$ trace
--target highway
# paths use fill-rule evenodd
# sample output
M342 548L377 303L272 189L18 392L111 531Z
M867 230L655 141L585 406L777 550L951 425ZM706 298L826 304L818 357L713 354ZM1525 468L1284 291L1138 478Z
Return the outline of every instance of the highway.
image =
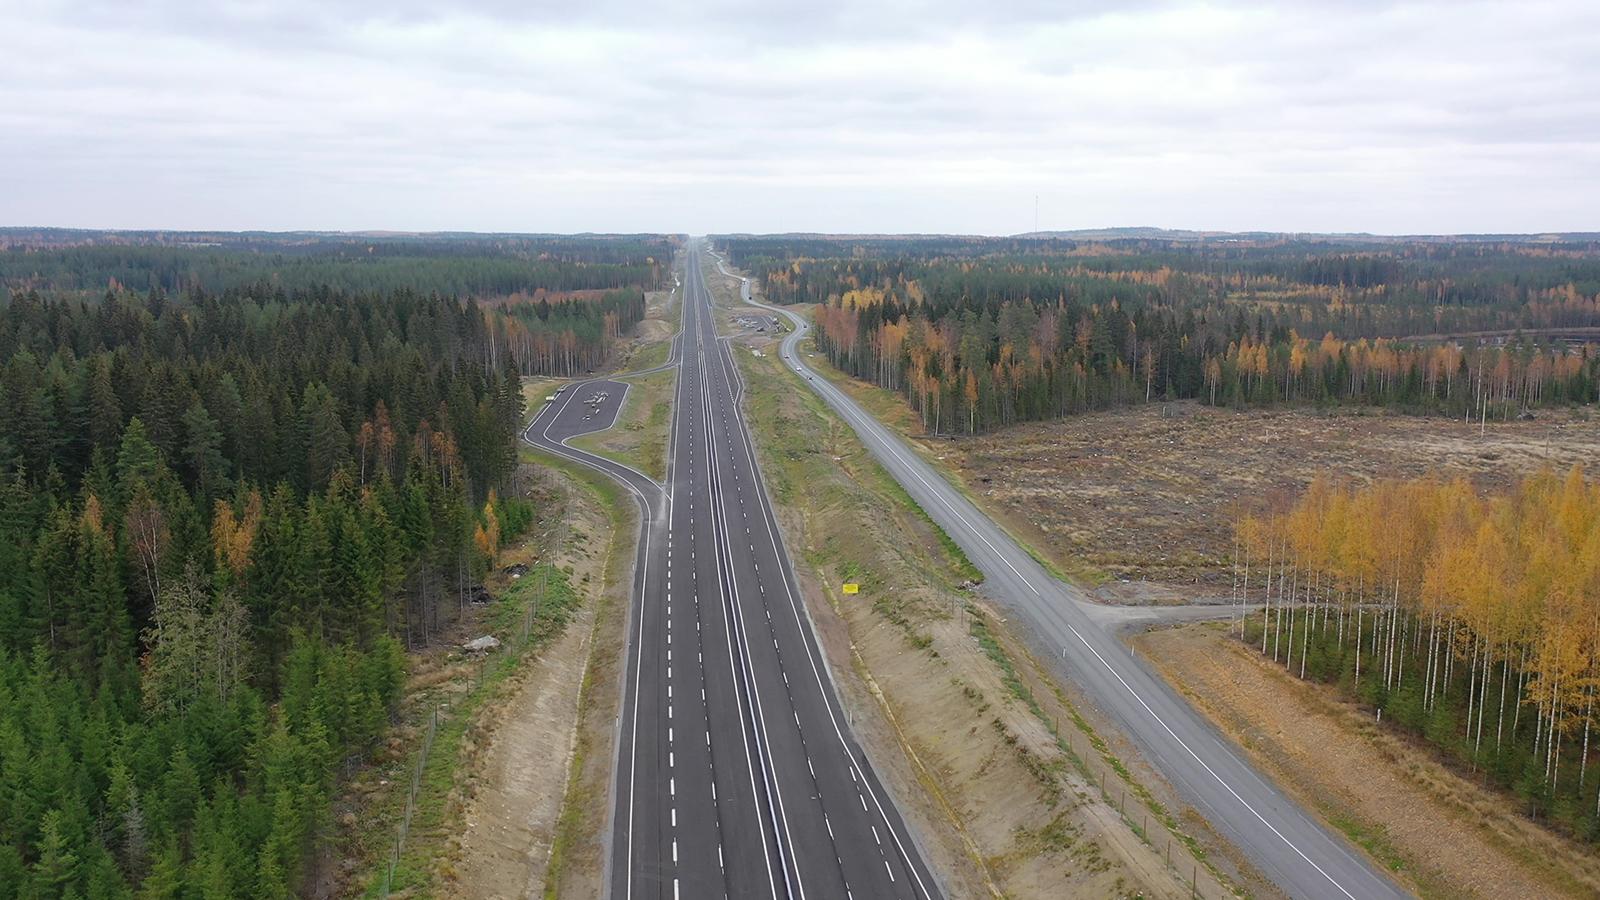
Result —
M1253 768L1234 745L1129 652L1108 620L1091 616L1094 605L1075 588L1052 577L1023 549L915 452L822 375L810 369L798 348L810 325L790 311L751 302L784 315L795 328L781 343L780 357L854 429L866 447L987 576L982 589L1017 615L1066 678L1079 687L1099 711L1108 715L1195 809L1247 856L1268 879L1295 900L1397 900L1411 896L1371 866L1358 850L1327 830ZM748 280L742 294L750 302Z
M690 244L683 284L683 325L666 366L677 368L665 486L629 467L570 447L567 438L611 426L626 394L624 376L572 384L537 412L523 437L538 447L604 472L626 486L640 506L641 517L613 788L614 805L607 852L607 893L613 900L711 898L793 900L938 899L944 894L865 754L850 731L807 614L740 409L743 386L726 341L718 338L696 244Z

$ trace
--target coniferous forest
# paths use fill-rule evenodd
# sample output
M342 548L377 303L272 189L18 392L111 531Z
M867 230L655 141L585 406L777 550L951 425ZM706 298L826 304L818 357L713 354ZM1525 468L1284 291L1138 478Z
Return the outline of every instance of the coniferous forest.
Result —
M1223 406L1283 402L1385 405L1408 411L1503 419L1530 407L1595 401L1600 363L1600 242L1436 241L1394 242L1259 238L1218 240L969 238L778 238L722 238L733 261L755 274L767 298L777 303L815 303L818 347L844 372L903 394L933 433L982 433L1013 424L1136 402L1189 398Z
M325 819L337 772L377 748L400 698L406 650L437 638L489 564L491 548L527 529L537 510L506 491L517 462L515 439L523 412L517 356L506 340L508 316L468 298L412 288L393 270L374 289L321 285L286 288L252 272L242 286L113 288L88 299L73 286L15 291L0 312L0 898L286 897L300 887L304 861ZM522 283L517 290L625 287L635 292L654 283L654 263L579 262L597 284ZM565 319L600 323L584 346L592 362L615 303L591 310L573 299ZM29 251L46 271L85 248ZM477 264L445 257L435 280Z
M676 240L659 236L431 235L426 236L228 233L89 232L58 229L0 228L0 286L8 291L29 290L93 298L106 289L144 291L157 286L171 293L197 287L213 291L260 281L289 291L319 287L371 292L400 288L487 299L539 292L603 291L651 285L661 280L670 263Z

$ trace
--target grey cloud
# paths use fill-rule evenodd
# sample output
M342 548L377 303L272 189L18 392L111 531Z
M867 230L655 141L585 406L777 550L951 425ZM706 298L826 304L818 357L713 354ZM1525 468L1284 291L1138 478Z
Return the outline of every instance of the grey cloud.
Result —
M714 2L325 2L171 3L12 4L0 24L0 128L0 218L11 224L529 229L852 230L1025 230L1036 193L1064 227L1138 223L1208 227L1438 231L1593 228L1600 99L1591 71L1600 58L1600 12L1587 3L1192 3Z

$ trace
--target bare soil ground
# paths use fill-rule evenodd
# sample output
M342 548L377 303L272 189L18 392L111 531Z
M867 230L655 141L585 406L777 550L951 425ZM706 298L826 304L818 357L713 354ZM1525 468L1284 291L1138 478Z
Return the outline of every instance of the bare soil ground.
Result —
M1257 765L1304 803L1366 847L1423 897L1450 900L1545 900L1600 896L1600 861L1591 850L1555 836L1524 820L1503 798L1485 792L1438 763L1432 753L1381 728L1351 704L1343 702L1331 687L1301 681L1225 634L1225 625L1207 624L1150 632L1133 641L1221 729L1246 749Z
M1471 425L1452 419L1287 409L1233 411L1186 402L1150 405L1019 426L989 436L956 441L918 439L924 450L959 475L971 495L1060 568L1090 583L1148 581L1183 587L1178 594L1106 587L1099 598L1108 602L1174 602L1184 595L1227 593L1231 581L1232 525L1237 513L1291 500L1320 473L1358 483L1435 473L1442 477L1467 476L1482 488L1497 487L1548 464L1561 471L1576 463L1595 464L1600 446L1600 419L1586 410L1545 412L1532 421Z
M620 487L586 471L585 475L608 506L612 524L603 593L597 610L589 662L580 687L578 732L544 895L555 900L600 898L603 893L608 821L612 808L611 784L614 765L616 723L621 700L623 663L625 659L637 523L636 509Z

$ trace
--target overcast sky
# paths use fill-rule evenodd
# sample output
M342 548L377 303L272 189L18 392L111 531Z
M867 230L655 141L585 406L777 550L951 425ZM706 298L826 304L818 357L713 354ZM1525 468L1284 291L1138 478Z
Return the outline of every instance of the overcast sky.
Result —
M544 231L792 231L1020 233L1040 229L1141 225L1206 229L1436 233L1600 230L1600 2L1220 2L746 0L0 0L0 224L132 228Z

